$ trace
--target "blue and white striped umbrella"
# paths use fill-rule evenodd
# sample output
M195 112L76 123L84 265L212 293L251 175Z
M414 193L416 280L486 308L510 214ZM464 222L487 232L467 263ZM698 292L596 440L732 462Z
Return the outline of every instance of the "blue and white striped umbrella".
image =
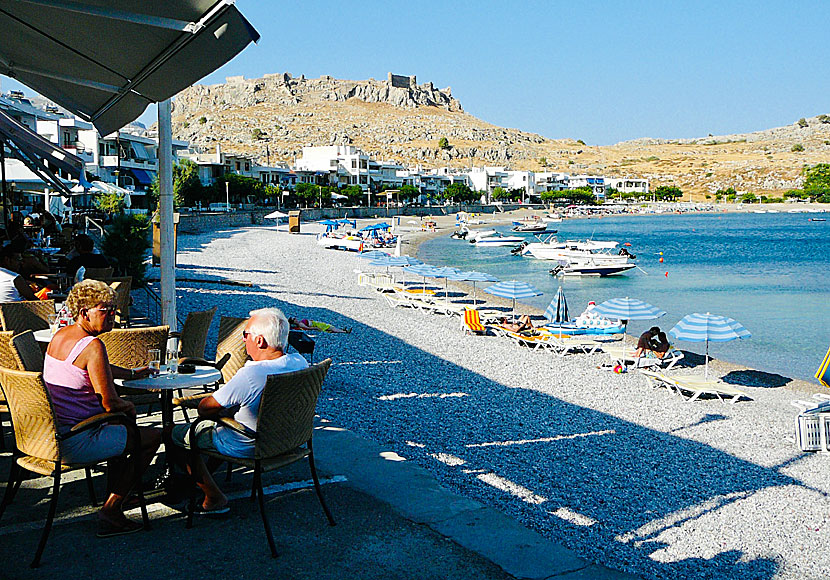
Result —
M407 255L401 256L393 256L385 255L373 260L368 264L372 266L386 267L388 272L389 267L402 267L413 265L423 264L423 262L417 259ZM405 278L401 280L405 287Z
M659 318L667 313L639 299L627 298L616 298L608 300L595 307L594 312L611 319L630 320L647 320Z
M460 269L452 267L438 267L440 268L435 268L431 274L429 274L430 277L439 278L445 279L445 301L448 296L447 279L452 276L460 273L462 271Z
M669 332L675 339L692 342L706 342L705 361L705 378L708 378L708 342L724 342L751 337L751 333L741 324L732 318L708 313L695 313L684 316Z
M372 259L372 260L383 257L389 257L389 253L378 250L370 250L372 251L367 251L359 253L359 257L363 259Z
M425 293L426 287L426 283L425 281L426 277L431 276L434 271L438 269L436 266L431 265L421 263L423 264L412 265L403 267L403 271L411 273L423 277L423 290Z
M551 301L544 314L545 318L551 322L561 324L567 323L569 319L568 305L567 304L562 286L560 285L558 289L556 297Z
M448 278L451 280L458 281L471 282L473 283L474 291L473 299L475 308L476 304L476 282L498 282L498 278L484 272L474 271L463 271Z
M496 296L512 299L513 302L512 307L514 318L515 320L515 308L516 300L536 296L542 295L542 293L531 285L525 282L511 280L497 283L484 289L484 291Z

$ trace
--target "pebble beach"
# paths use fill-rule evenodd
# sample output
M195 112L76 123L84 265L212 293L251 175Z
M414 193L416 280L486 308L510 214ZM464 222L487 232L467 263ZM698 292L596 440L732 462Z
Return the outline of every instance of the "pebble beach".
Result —
M590 560L647 578L825 578L830 567L830 472L826 455L800 453L794 442L795 399L809 399L811 387L798 381L771 384L754 378L753 371L716 361L710 369L742 377L740 388L752 398L731 405L712 400L688 402L664 389L655 389L637 371L619 375L599 367L608 359L604 354L558 356L521 347L503 337L463 335L459 318L390 307L373 288L358 285L356 271L373 269L353 253L321 249L314 241L319 226L304 223L302 235L289 235L283 227L257 226L179 237L177 277L204 282L179 282L177 291L180 314L219 305L219 314L240 317L261 306L279 306L290 316L313 319L352 329L351 334L318 334L315 361L331 356L334 361L318 405L318 415L377 442L430 471L447 488L488 504ZM412 232L402 252L413 254L422 234ZM686 372L702 373L702 362ZM226 285L227 279L251 285ZM461 300L461 285L451 291Z

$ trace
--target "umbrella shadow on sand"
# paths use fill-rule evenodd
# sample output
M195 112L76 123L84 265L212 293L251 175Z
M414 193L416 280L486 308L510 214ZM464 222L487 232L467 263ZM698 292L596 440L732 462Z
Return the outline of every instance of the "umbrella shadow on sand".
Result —
M792 382L792 380L779 374L747 369L745 370L732 371L726 374L722 379L726 383L744 386L771 388L783 387Z

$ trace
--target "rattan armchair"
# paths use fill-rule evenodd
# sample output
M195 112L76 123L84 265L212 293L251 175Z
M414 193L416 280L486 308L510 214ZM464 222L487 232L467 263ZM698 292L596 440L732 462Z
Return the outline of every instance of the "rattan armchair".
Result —
M161 350L162 356L166 351L166 344L169 330L169 326L159 326L123 329L114 329L99 336L106 348L110 364L128 368L146 366L148 362L148 350L153 348ZM137 405L147 404L151 405L160 401L159 393L138 389L132 389L128 387L117 387L118 393Z
M18 333L28 330L36 331L49 328L48 316L55 313L55 305L54 300L36 300L34 301L24 301L0 303L0 324L2 324L2 330L11 331Z
M200 422L212 419L199 419L191 424L189 441L193 442L191 461L195 461L200 453L208 457L253 469L252 496L258 498L260 512L272 557L277 557L276 547L266 513L262 482L262 474L288 465L307 457L317 496L330 525L335 526L334 519L323 498L314 460L312 440L313 436L313 422L317 400L332 359L327 359L304 370L269 376L261 396L256 432L251 430L233 419L220 417L214 421L255 440L254 458L242 458L227 456L216 451L199 449L195 429ZM191 529L196 496L192 491L190 499L186 526Z
M14 331L0 331L0 367L14 369L18 369L15 355L12 350L11 339L14 335ZM0 450L5 450L5 433L2 429L2 424L3 416L8 414L9 410L4 396L0 388Z
M121 413L104 413L91 417L80 423L64 434L59 433L49 392L43 381L42 374L38 373L0 368L0 383L7 399L14 429L16 445L9 478L0 508L0 518L14 498L24 478L24 470L53 478L51 498L47 518L34 559L31 564L33 568L38 566L47 541L57 507L62 474L78 469L87 469L102 462L78 464L67 464L62 462L60 444L64 440L105 423L122 424L133 431L135 471L138 475L134 488L139 500L145 530L150 528L140 479L141 469L140 437L134 420ZM91 491L91 480L87 481Z
M130 276L115 278L109 278L105 281L115 292L114 305L116 308L115 322L118 327L130 327L130 310L131 302L132 276Z
M114 271L114 267L103 267L101 268L85 268L84 279L91 279L104 281L108 281L113 275Z
M214 306L212 309L187 313L187 317L182 327L179 344L182 357L200 358L204 358L207 339L209 329L218 307Z
M28 330L14 336L11 340L12 352L16 360L18 370L23 370L33 372L43 372L44 364L44 354L32 331Z

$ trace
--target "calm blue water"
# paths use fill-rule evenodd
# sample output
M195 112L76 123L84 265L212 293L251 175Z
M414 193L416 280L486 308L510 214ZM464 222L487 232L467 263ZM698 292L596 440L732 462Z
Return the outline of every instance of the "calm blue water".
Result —
M655 322L666 331L688 312L708 312L734 317L752 333L751 339L710 344L711 356L791 377L811 380L830 343L827 273L830 269L830 222L809 222L810 214L774 214L751 214L632 216L567 221L556 225L559 239L596 239L632 243L631 251L637 255L637 263L646 273L635 269L622 276L603 278L567 277L563 285L573 317L579 314L591 299L598 303L616 297L640 298L668 312L658 321L631 321L628 334L639 334ZM544 309L555 294L559 281L548 274L550 262L510 255L508 247L479 249L466 242L450 239L448 235L421 244L418 257L428 263L485 271L503 280L523 280L536 286L544 295L524 302ZM704 344L675 341L680 348L703 354ZM662 251L664 263L658 262Z

